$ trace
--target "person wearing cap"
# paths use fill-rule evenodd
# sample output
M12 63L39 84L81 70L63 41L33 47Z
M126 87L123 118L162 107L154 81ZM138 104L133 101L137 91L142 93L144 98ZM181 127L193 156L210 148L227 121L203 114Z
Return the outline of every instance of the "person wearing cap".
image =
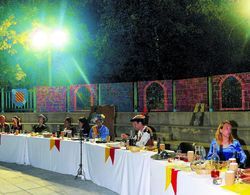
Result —
M145 125L146 121L145 118L147 118L143 115L137 115L130 120L131 121L134 128L137 132L137 134L134 138L136 141L136 146L153 146L153 134L152 129Z
M33 131L36 133L40 133L44 131L48 131L48 127L45 123L47 122L47 117L45 115L41 114L38 116L38 124L33 126Z
M82 136L85 137L89 137L90 127L88 121L89 120L84 117L81 117L77 120L79 121L79 125L80 133L82 133Z
M4 115L0 115L0 128L1 132L5 132L10 133L10 126L7 122L6 124L6 117Z
M101 138L104 142L109 135L109 129L104 125L103 124L105 117L103 114L98 114L94 119L94 121L96 125L93 126L90 130L89 134L89 138Z
M19 131L23 129L22 128L21 120L18 116L14 116L13 118L12 116L12 120L13 124L11 125L11 129L14 133L14 131L19 130Z

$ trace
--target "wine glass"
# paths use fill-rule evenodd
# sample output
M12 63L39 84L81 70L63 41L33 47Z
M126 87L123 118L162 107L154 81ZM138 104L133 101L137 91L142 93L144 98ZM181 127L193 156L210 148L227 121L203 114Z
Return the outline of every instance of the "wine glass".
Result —
M196 160L200 160L201 158L201 147L199 146L195 146L195 154Z
M201 155L201 159L204 160L206 159L206 151L204 147L202 146L200 147Z

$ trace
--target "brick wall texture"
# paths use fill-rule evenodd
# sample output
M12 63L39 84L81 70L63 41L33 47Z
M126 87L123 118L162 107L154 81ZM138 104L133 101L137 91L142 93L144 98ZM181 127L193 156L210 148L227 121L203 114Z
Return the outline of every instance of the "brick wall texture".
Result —
M205 110L207 110L208 106L208 101L207 84L207 80L206 76L201 78L194 78L190 79L176 80L176 111L193 111L196 103L205 103Z

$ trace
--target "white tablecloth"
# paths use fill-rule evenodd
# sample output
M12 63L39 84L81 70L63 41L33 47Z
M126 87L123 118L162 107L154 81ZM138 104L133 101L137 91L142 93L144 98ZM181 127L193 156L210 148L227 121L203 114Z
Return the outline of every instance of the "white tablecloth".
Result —
M95 183L123 195L149 195L174 194L173 190L171 186L165 191L166 179L166 171L167 161L156 161L151 159L150 156L155 153L148 152L133 153L129 151L119 149L115 149L114 162L113 164L110 156L105 163L105 150L106 146L103 144L83 143L83 168L85 173L86 179L91 180ZM24 136L20 135L1 135L0 154L0 161L22 164L29 164L35 167L65 174L76 175L79 164L79 152L80 146L79 141L74 141L60 140L60 150L59 152L55 145L50 151L50 139ZM194 195L219 194L223 195L234 194L219 187L212 184L212 179L208 176L199 176L194 173L181 171L178 173L177 184L177 195Z
M61 140L60 143L60 150L59 152L55 145L50 151L50 139L46 138L29 137L27 138L28 154L30 165L43 169L52 171L64 174L67 174L76 175L79 163L79 150L80 148L79 141L69 141Z
M105 163L105 145L87 143L85 144L86 156L87 161L83 167L87 167L85 171L87 179L91 180L95 183L99 185L107 188L120 194L128 195L135 194L150 195L150 157L153 153L149 152L141 153L133 153L129 151L117 149L115 150L114 163L113 165L110 157Z
M3 134L1 135L0 136L0 161L8 162L13 163L22 164L26 164L28 163L26 149L26 136L22 136L8 135Z
M231 193L230 191L222 189L221 187L213 184L210 175L205 176L203 175L197 175L197 174L193 172L188 172L180 171L178 172L177 183L177 195L214 195L212 194L218 195L216 194L225 195L231 195L231 194L235 195L235 193ZM164 195L168 194L169 195L174 195L173 189L171 184L165 191L166 183L166 168L168 164L166 161L160 161L152 160L152 158L150 163L151 169L150 179L151 187L151 194Z

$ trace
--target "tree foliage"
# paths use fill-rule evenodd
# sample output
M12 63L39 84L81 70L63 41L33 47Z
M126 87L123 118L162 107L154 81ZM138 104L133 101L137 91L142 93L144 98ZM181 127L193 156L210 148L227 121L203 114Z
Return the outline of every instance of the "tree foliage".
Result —
M11 0L0 2L0 55L1 59L0 64L0 72L5 73L0 76L2 86L17 87L23 86L27 87L35 85L47 85L48 75L40 72L48 72L48 53L46 50L37 52L32 48L30 46L30 35L33 29L43 26L48 26L48 28L59 28L62 26L67 28L70 35L70 40L67 46L64 50L54 51L52 55L53 71L57 76L54 82L60 82L56 84L61 84L59 78L63 77L62 72L56 69L59 63L60 69L66 69L63 71L71 76L73 81L75 76L72 76L68 70L73 63L66 60L68 64L63 63L62 56L67 56L64 58L71 58L79 64L82 64L83 57L87 55L91 42L86 24L82 21L81 14L81 10L85 5L84 1L72 1L72 4L66 1L54 0L56 1L38 0L19 0L17 1ZM21 74L20 69L24 72ZM17 65L20 68L16 68Z
M20 68L27 74L26 78L31 78L27 68L35 64L46 64L46 53L30 55L31 51L28 47L24 48L28 31L36 24L45 23L51 25L58 23L69 26L72 30L72 43L65 54L70 56L74 60L69 62L67 66L60 66L68 75L69 79L79 78L76 82L84 82L85 73L91 82L112 82L163 79L174 79L242 71L249 71L248 65L250 62L249 19L241 10L246 0L124 0L86 0L82 1L78 0L65 1L55 0L51 1L47 0L8 0L0 2L0 19L1 23L0 42L1 71L13 74L10 69L16 70L15 66L19 64ZM41 82L44 78L37 73L35 77ZM40 70L44 72L47 66L39 66ZM11 54L16 57L8 58ZM76 75L69 74L75 71ZM18 80L14 79L12 85ZM59 77L57 70L55 74ZM22 77L21 81L26 79Z
M103 68L101 72L112 80L117 81L145 80L150 79L170 79L183 78L197 76L206 76L214 74L221 74L229 72L246 71L249 57L248 46L248 31L246 27L246 21L243 17L239 17L239 1L217 0L158 0L152 1L148 0L128 1L123 0L119 1L106 0L101 3L100 20L97 43L99 62L99 66ZM111 67L117 72L109 74Z

